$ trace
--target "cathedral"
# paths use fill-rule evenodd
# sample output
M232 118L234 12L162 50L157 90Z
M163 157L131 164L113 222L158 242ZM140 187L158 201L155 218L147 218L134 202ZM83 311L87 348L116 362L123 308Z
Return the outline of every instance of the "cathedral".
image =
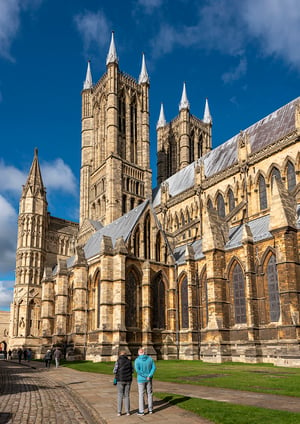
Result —
M47 207L47 198L36 149L20 201L14 296L11 308L9 343L10 349L31 348L37 358L41 358L47 349L60 345L68 359L85 359L95 361L114 361L121 349L135 357L141 345L155 359L194 359L212 362L235 361L257 363L261 362L287 366L300 366L300 148L300 97L294 100L244 130L216 148L212 148L212 120L207 99L202 120L191 114L185 84L182 93L178 116L167 123L162 104L157 125L157 187L152 190L152 173L150 165L149 114L149 80L144 55L138 80L120 70L113 33L106 60L106 73L94 84L89 62L82 92L81 160L80 179L80 215L78 223L51 216Z

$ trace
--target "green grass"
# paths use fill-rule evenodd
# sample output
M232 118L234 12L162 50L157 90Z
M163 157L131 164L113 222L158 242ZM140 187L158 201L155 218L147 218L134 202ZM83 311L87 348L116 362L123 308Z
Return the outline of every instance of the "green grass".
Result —
M156 361L157 369L154 380L186 384L190 384L250 391L300 397L300 369L279 367L267 364L226 363L222 364L204 363L200 361L191 361L174 360L170 361ZM216 424L230 424L234 423L243 424L300 424L300 414L289 412L241 405L223 402L213 401L166 393L155 393L155 396L163 401L187 410L207 419ZM78 361L74 362L64 362L65 366L81 371L107 374L112 376L114 362L104 362L94 363L90 361Z
M189 361L174 360L170 361L156 361L157 369L155 375L155 379L160 381L216 387L247 391L300 397L300 368L292 368L278 367L268 364L223 363L223 364L204 363L200 361ZM67 366L82 371L108 374L112 374L114 362L104 362L94 363L90 361L78 361L64 364Z
M165 393L155 393L155 396L164 401L194 413L211 421L216 424L230 424L234 423L243 424L299 424L300 420L300 414L282 411L239 405L201 399L192 398L184 396Z

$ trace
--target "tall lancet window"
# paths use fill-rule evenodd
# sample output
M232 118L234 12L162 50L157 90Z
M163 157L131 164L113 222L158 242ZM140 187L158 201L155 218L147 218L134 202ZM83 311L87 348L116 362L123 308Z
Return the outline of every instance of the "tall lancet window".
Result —
M233 285L234 303L235 319L235 324L241 324L246 323L246 309L245 288L244 277L242 269L240 265L236 264L233 271L232 275Z
M119 95L118 102L118 123L119 135L118 152L121 157L126 158L126 99L124 90L122 90Z
M136 99L135 96L132 100L130 107L130 150L130 161L133 163L137 163L137 108Z
M185 276L181 283L180 288L180 310L181 328L184 329L189 327L188 303L188 281L187 276Z
M217 197L217 205L218 215L223 218L225 217L225 205L223 195L219 193Z
M195 147L194 140L195 138L194 131L192 131L189 138L189 163L191 163L195 160L194 157L194 151Z
M131 270L127 276L126 280L125 289L125 323L126 327L137 327L137 296L138 282L135 273Z
M296 184L296 178L294 164L293 166L292 162L288 161L287 166L287 176L288 190L291 191L295 188Z
M268 207L267 202L267 198L266 185L264 177L261 175L260 175L258 180L259 192L260 210L266 209Z
M280 315L280 301L279 296L278 279L277 272L275 255L273 253L267 265L267 275L268 283L269 297L270 319L271 322L278 322Z
M161 274L159 273L152 283L152 302L153 306L152 321L152 328L163 329L165 328L165 288L163 280Z
M229 212L231 212L235 207L235 200L233 192L230 188L228 192L228 196Z
M148 214L145 219L144 224L144 255L145 259L150 259L151 240L150 239L151 234L150 233L151 226L150 221L150 215Z

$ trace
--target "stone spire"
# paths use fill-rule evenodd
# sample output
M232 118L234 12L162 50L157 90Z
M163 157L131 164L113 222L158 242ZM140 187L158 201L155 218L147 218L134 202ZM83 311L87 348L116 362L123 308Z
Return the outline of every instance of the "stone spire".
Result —
M114 63L118 64L118 59L115 45L114 38L114 32L112 32L111 40L108 55L107 53L106 65L108 65L110 63Z
M160 113L156 128L157 129L165 126L166 125L166 121L165 117L163 104L161 103Z
M209 107L208 103L208 99L206 97L205 107L204 111L203 122L206 123L212 124L212 118L211 116Z
M41 193L44 192L44 187L41 174L38 158L38 151L37 147L34 151L34 156L32 164L29 173L26 183L24 187L25 192L30 186L31 191L34 193L38 189Z
M142 59L142 64L141 71L139 77L139 81L138 79L139 84L144 83L149 83L149 78L146 67L145 60L145 56L143 52Z
M183 109L189 109L190 107L189 100L188 102L186 91L186 85L184 81L183 86L183 88L181 100L179 106L179 111L181 111Z
M90 59L88 62L86 76L85 81L83 87L83 89L88 89L92 88L92 78L90 66Z

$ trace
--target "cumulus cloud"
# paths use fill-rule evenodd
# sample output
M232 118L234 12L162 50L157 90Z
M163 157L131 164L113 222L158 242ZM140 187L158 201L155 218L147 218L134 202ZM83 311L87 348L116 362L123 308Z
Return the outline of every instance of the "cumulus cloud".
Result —
M268 56L273 55L300 71L300 51L299 47L300 31L300 13L299 0L243 0L208 0L199 6L197 22L193 25L174 25L167 18L160 23L160 27L152 41L152 53L155 58L168 53L179 46L190 47L201 50L214 50L226 55L236 56L241 58L239 66L223 75L224 82L230 82L245 75L247 67L247 51L250 45L256 42L258 54Z
M26 181L27 173L24 172L20 170L13 166L6 165L3 160L0 159L0 170L1 192L6 192L10 191L11 192L20 193L22 186L25 182Z
M76 179L71 169L62 159L59 158L52 162L45 162L41 164L41 170L44 183L45 187L50 190L59 190L75 195L77 191Z
M247 67L247 61L245 58L241 58L239 64L234 68L227 72L222 75L222 80L223 78L224 83L228 83L232 82L236 80L239 80L242 76L246 75Z
M0 281L0 310L9 310L11 302L12 302L13 298L13 289L14 281Z
M10 272L14 270L15 266L15 257L17 234L17 213L15 209L12 204L7 201L0 193L0 208L1 212L0 217L0 253L1 251L0 260L0 272Z
M83 39L84 47L85 51L88 51L92 44L96 43L100 47L107 46L108 39L108 35L111 31L111 27L105 15L101 10L95 13L90 11L84 11L86 12L76 15L74 18L75 23L77 28Z
M42 0L1 0L0 3L0 57L12 61L14 60L10 52L12 43L16 37L20 27L20 17L21 11L25 11L30 9L37 8L42 2Z
M151 13L156 9L161 7L163 2L163 0L137 0L137 6L139 6L143 8L145 12L150 14Z

